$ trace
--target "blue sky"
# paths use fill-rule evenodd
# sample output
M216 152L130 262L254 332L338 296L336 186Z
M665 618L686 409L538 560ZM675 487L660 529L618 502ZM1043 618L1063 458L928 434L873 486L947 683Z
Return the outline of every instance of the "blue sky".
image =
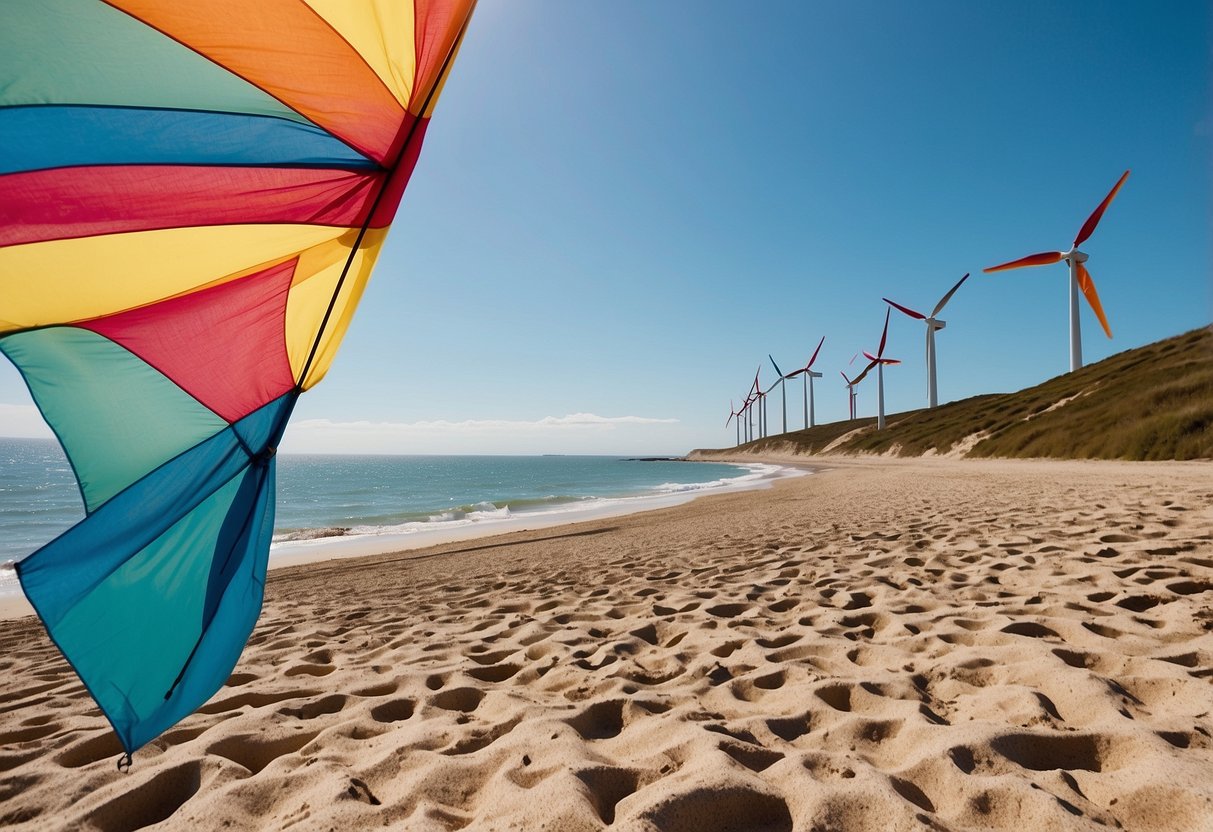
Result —
M671 453L732 443L723 421L769 352L787 370L804 362L822 334L818 421L843 419L847 400L838 373L858 348L875 349L884 315L883 294L925 312L966 270L975 274L952 300L938 344L940 400L1031 386L1068 368L1067 285L1064 265L983 276L980 268L1038 251L1067 248L1081 224L1126 167L1133 173L1084 251L1116 337L1108 342L1085 304L1082 322L1087 362L1211 322L1211 14L1204 0L1163 3L774 2L754 4L482 0L428 134L425 149L360 312L326 381L302 399L282 450L426 453ZM906 361L885 374L889 411L919 408L925 400L922 325L894 315L887 354ZM0 368L0 435L32 432L29 399L12 367ZM861 415L874 413L876 389L866 382L858 399Z

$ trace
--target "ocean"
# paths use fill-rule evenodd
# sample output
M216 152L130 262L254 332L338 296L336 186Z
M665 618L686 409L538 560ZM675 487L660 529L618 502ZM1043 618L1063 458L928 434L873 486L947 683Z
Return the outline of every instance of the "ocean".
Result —
M710 491L748 487L778 474L776 466L654 461L598 456L351 456L282 454L278 458L278 490L273 553L328 540L377 539L398 541L411 534L462 529L468 536L516 527L518 521L550 524L608 513L622 513L679 501L670 499ZM69 463L53 440L0 439L0 562L22 558L83 518L83 507Z

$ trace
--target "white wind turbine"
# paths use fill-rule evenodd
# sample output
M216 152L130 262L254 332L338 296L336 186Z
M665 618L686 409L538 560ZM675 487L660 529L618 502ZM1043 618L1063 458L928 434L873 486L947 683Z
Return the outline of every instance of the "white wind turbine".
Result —
M730 400L730 413L725 425L726 429L730 422L736 421L735 429L736 435L736 441L735 446L739 446L741 443L740 431L741 427L739 415L738 411L734 410L732 400Z
M900 360L884 358L883 354L887 340L887 331L891 310L887 310L885 323L877 354L873 355L864 350L863 355L871 361L854 383L858 382L873 367L877 367L878 389L878 413L877 430L885 429L886 422L885 417L883 379L883 366L901 364Z
M758 413L758 438L766 438L767 434L767 423L766 400L767 391L763 391L760 384L760 379L761 363L756 372L754 383L754 394L756 401Z
M752 394L748 393L742 405L741 412L745 419L743 425L745 440L747 443L753 439L753 412L752 408L753 402Z
M1083 367L1078 298L1078 290L1082 291L1108 337L1112 335L1092 279L1084 264L1089 256L1077 248L1090 237L1107 208L1129 175L1127 169L1112 189L1082 226L1069 251L1043 252L984 269L987 273L1023 267L1052 264L1065 260L1069 266L1070 370L1074 371Z
M885 302L912 318L924 321L927 327L926 334L926 360L928 371L928 408L934 408L938 405L936 371L936 359L935 332L946 327L946 322L936 318L954 294L970 276L967 272L939 301L929 316L899 304L887 298L883 298Z
M812 379L822 377L822 373L811 370L824 341L824 335L805 367L794 371L785 377L790 379L802 374L804 391L804 425L805 429L815 426L815 412Z
M746 393L746 400L742 408L746 413L747 441L752 441L762 434L762 391L758 387L758 375L756 371L753 382L750 387L750 392ZM758 421L758 430L754 432L754 419L757 415ZM758 371L762 372L762 365L758 364Z
M782 401L782 429L781 433L787 434L787 417L786 396L785 377L772 356L767 354L777 374L778 379L767 392L771 392L776 384L780 385Z
M848 420L855 420L856 400L856 393L854 389L857 382L853 381L846 376L845 372L840 371L840 375L844 378L845 385L848 392Z
M849 419L853 420L857 418L856 409L857 393L855 388L866 376L873 365L869 364L855 379L851 379L841 370L840 374L843 378L848 391L849 409Z

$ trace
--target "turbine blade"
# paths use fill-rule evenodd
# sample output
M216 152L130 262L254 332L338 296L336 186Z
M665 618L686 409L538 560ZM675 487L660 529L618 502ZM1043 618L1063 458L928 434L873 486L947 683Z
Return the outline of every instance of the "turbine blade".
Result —
M779 376L782 378L783 374L782 372L773 358L769 353L767 358L769 358L774 368Z
M891 309L886 309L886 319L879 346L877 353L877 357L883 355L887 340L887 330L891 313Z
M858 385L876 365L877 361L873 361L868 364L860 374L851 382L852 386Z
M816 359L823 343L824 343L825 336L822 336L817 347L805 368L805 370L809 370L812 366Z
M1076 247L1086 241L1091 235L1100 221L1104 213L1129 175L1130 171L1126 170L1108 194L1082 226L1072 245Z
M846 376L845 372L841 371L840 370L840 374L844 379L844 380L848 386L852 384L851 380Z
M928 317L921 313L899 304L887 298L882 298L885 302L898 309L911 318L922 320Z
M1088 271L1082 263L1077 263L1078 285L1096 315L1108 338L1112 338L1112 334L1091 276Z
M881 358L878 363L890 366L895 365L899 365L902 361L898 359Z
M865 351L861 354L863 354L865 358L869 359L869 361L878 361L878 358Z
M852 357L848 363L849 365L853 365L855 360L858 356L860 352L856 352Z
M986 268L982 271L988 273L1030 266L1046 265L1061 261L1065 255L1061 252L1043 252L998 265Z
M967 272L942 298L931 313L932 318L939 314L954 294L968 278L971 275Z

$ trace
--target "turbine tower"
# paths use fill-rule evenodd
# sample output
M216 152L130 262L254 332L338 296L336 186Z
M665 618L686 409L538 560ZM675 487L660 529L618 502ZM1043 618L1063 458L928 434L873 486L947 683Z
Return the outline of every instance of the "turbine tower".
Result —
M843 371L839 371L843 378L848 392L848 420L855 420L856 398L856 394L854 389L855 383L850 380Z
M887 340L887 331L891 309L887 309L886 314L886 319L877 354L873 355L864 350L863 355L869 359L870 363L856 380L856 384L873 367L877 367L878 391L878 413L877 430L883 430L886 426L884 402L883 373L883 366L901 364L900 360L884 358L883 355Z
M735 444L735 447L741 444L739 413L734 409L732 401L730 399L730 415L725 425L726 429L730 422L736 421L735 427L737 440Z
M1108 338L1113 337L1092 279L1084 264L1089 256L1078 249L1092 234L1106 210L1131 172L1126 170L1112 189L1081 227L1069 251L1043 252L984 269L988 273L1023 267L1053 264L1065 260L1068 264L1070 273L1069 302L1070 324L1070 370L1075 371L1083 366L1082 356L1078 294L1081 290L1103 328Z
M815 408L814 404L812 379L822 377L822 373L811 370L824 341L824 335L805 367L788 374L786 378L790 379L802 375L804 402L804 425L805 429L815 426Z
M967 272L939 301L929 316L899 304L887 298L882 298L885 302L912 318L924 321L927 327L926 334L926 360L928 371L928 408L935 408L938 403L936 373L936 359L935 332L944 328L947 322L940 320L936 317L943 309L953 295L970 276Z
M844 378L845 385L848 389L849 411L849 419L853 420L857 418L856 411L856 405L857 393L855 389L867 374L871 367L869 364L854 380L847 377L845 372L840 371L840 375Z
M766 392L769 392L774 389L775 384L779 385L781 390L782 404L782 434L787 434L787 417L785 377L771 355L767 354L778 376L778 381Z
M757 438L765 438L765 395L760 386L760 381L761 363L756 372L755 378L751 390L751 398L752 404L756 412L757 422L757 432L753 435Z

